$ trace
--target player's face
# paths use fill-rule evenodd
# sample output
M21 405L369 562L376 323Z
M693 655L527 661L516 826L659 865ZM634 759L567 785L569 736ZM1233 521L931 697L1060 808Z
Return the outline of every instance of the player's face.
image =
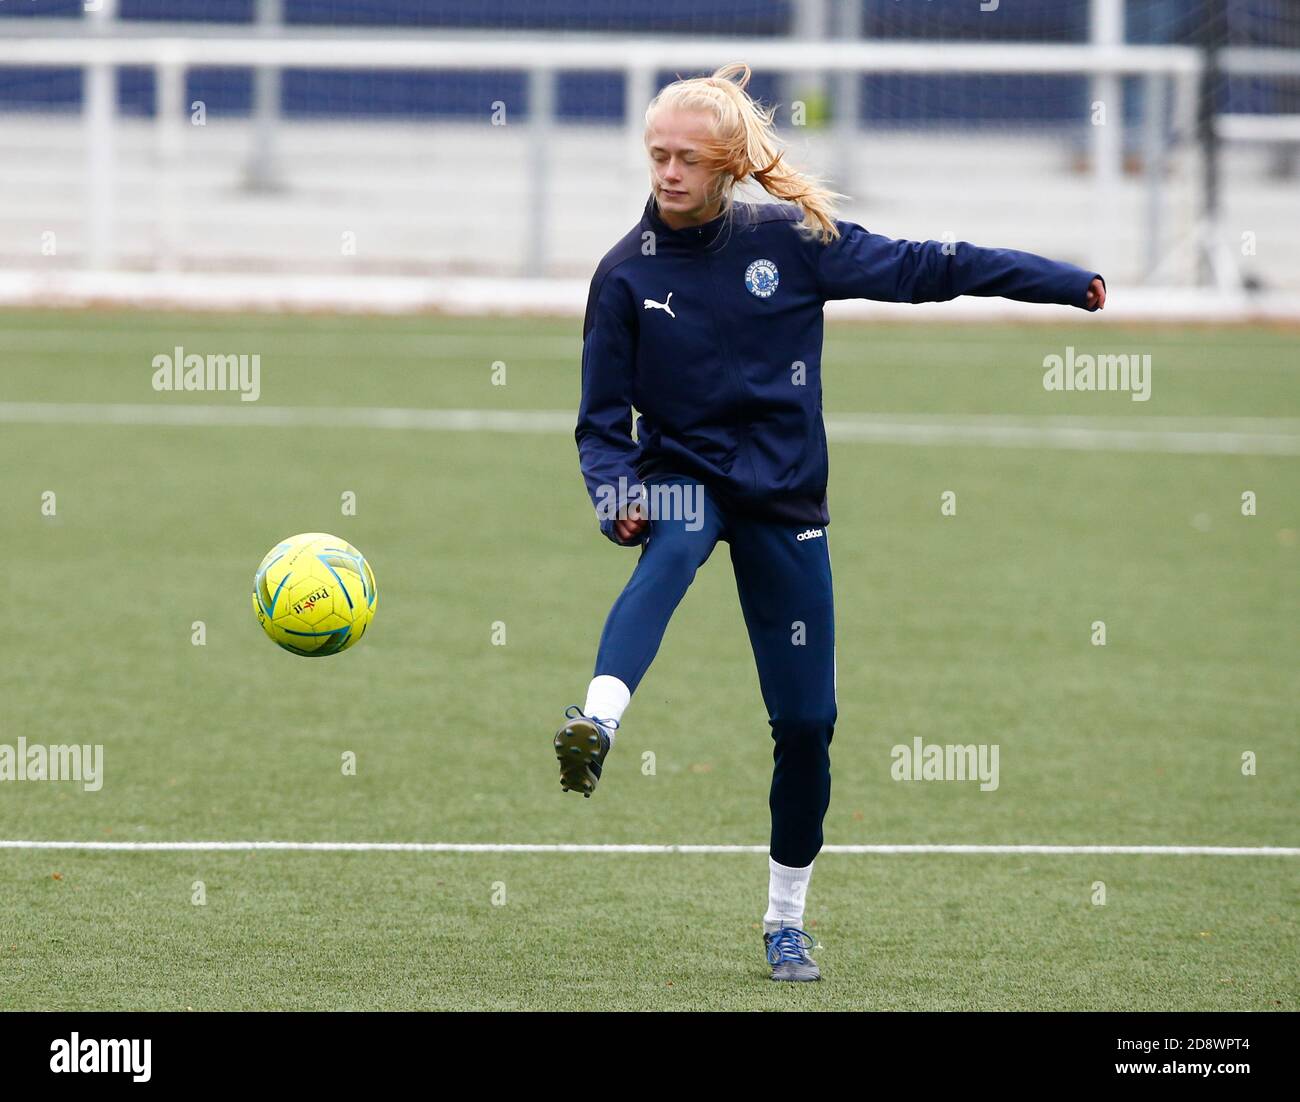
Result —
M720 205L714 189L717 177L700 163L699 151L711 138L710 119L707 113L664 108L655 112L646 135L647 149L650 157L652 186L664 221L675 229L708 221L717 215Z

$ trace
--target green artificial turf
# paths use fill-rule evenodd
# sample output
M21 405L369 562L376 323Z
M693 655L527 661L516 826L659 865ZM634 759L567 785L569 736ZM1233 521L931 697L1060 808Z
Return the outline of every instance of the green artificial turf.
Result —
M88 793L75 783L0 783L0 839L764 844L772 746L725 547L701 570L635 698L594 799L561 794L549 739L567 704L582 703L604 617L637 559L598 535L569 433L31 423L0 420L0 540L6 625L0 636L0 742L103 744L104 787ZM826 854L817 863L808 910L826 982L792 989L765 983L758 926L766 891L765 858L757 854L185 853L0 850L0 1008L422 1008L1297 1009L1297 857ZM829 534L836 588L838 704L827 842L1297 846L1300 457L832 442ZM575 411L578 398L577 325L572 320L368 319L0 312L0 402ZM1297 339L1284 331L1106 328L831 325L824 364L827 417L869 413L1207 419L1300 418ZM275 541L299 531L331 531L362 549L377 572L379 613L361 645L316 662L278 651L259 631L251 609L251 575ZM1151 353L1153 397L1043 391L1042 357L1066 349ZM260 354L262 395L155 393L151 358L174 349ZM924 742L998 745L1000 784L893 781L891 747ZM957 493L957 516L940 515L943 492ZM1242 492L1256 494L1258 515L1241 515ZM1106 646L1089 642L1096 620L1106 622Z

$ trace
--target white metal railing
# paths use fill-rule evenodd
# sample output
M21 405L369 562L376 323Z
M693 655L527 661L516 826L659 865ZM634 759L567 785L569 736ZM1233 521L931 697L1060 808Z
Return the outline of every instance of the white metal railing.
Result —
M471 35L420 31L358 36L347 30L284 28L265 23L240 31L179 25L130 25L113 20L110 4L82 21L23 19L0 25L0 65L85 68L86 167L91 180L111 181L114 169L114 66L151 66L157 74L156 146L163 164L174 164L184 143L186 71L195 66L251 67L257 72L253 164L268 164L276 104L265 101L275 71L291 69L439 70L512 69L528 73L531 199L525 270L538 275L546 269L550 129L553 123L556 74L562 71L623 71L625 83L625 130L629 160L641 157L642 110L654 92L655 73L664 69L699 70L741 58L758 69L786 74L814 71L836 74L1038 74L1087 76L1093 80L1092 99L1104 102L1110 119L1122 119L1122 76L1144 76L1149 110L1142 134L1148 149L1148 255L1160 253L1160 171L1166 138L1160 118L1170 93L1175 132L1190 138L1202 60L1199 50L1182 46L1134 46L1121 43L1120 0L1096 0L1090 44L841 41L715 38L668 39L596 34ZM1113 193L1123 172L1121 126L1093 125L1090 130L1092 170L1100 203ZM92 187L88 210L88 267L113 266L111 186ZM1237 47L1223 52L1224 68L1233 73L1300 74L1300 51ZM843 139L858 125L848 112L837 112ZM850 158L854 142L841 141L841 157ZM1223 135L1231 140L1241 128L1229 126ZM1098 241L1103 265L1109 242Z
M1189 48L1043 44L934 44L867 42L835 43L761 39L643 39L601 35L465 38L428 34L355 38L322 32L275 37L257 33L182 36L116 31L98 36L0 34L0 65L86 67L90 74L86 98L88 172L99 181L111 174L113 96L109 72L114 65L153 66L157 73L157 124L159 151L165 164L174 155L183 134L185 71L194 66L250 66L260 70L305 68L344 69L517 69L529 72L532 196L525 269L536 275L546 268L548 148L557 72L623 70L626 79L625 126L629 158L640 157L642 113L653 93L655 73L664 68L706 68L741 58L758 69L787 73L812 69L835 73L987 73L1078 74L1110 79L1116 101L1121 74L1172 78L1183 119L1190 119L1201 59ZM1093 168L1100 188L1108 190L1119 177L1122 152L1116 127L1095 127ZM90 209L91 268L113 264L105 188L98 188ZM1112 117L1119 115L1119 103L1107 101Z
M1107 74L1192 74L1199 70L1199 52L1192 47L1033 43L838 42L731 38L640 38L606 34L462 37L429 32L351 37L345 32L287 28L281 36L267 37L253 31L243 34L164 34L152 26L146 35L132 29L99 36L18 34L5 27L0 35L0 63L25 66L148 65L166 60L183 65L368 69L498 69L598 71L673 68L705 68L742 57L756 69L785 72L813 69L828 72Z

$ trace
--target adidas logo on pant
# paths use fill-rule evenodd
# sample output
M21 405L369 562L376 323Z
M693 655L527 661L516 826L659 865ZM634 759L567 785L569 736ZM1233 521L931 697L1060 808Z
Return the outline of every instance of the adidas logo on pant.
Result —
M809 529L800 533L795 537L799 541L803 541L823 537L824 535L824 530L820 528L818 529Z

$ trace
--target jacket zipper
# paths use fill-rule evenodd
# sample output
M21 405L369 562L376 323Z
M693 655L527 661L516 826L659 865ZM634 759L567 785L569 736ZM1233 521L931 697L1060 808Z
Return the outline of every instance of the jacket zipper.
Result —
M750 427L744 418L748 416L750 397L739 371L734 364L731 349L719 320L716 306L710 306L710 312L725 368L730 376L740 399L739 410L742 418L739 428L741 450L750 470L749 481L754 495L758 494L756 470L752 455ZM713 302L718 303L720 298L712 259L706 250L703 255L713 294Z

